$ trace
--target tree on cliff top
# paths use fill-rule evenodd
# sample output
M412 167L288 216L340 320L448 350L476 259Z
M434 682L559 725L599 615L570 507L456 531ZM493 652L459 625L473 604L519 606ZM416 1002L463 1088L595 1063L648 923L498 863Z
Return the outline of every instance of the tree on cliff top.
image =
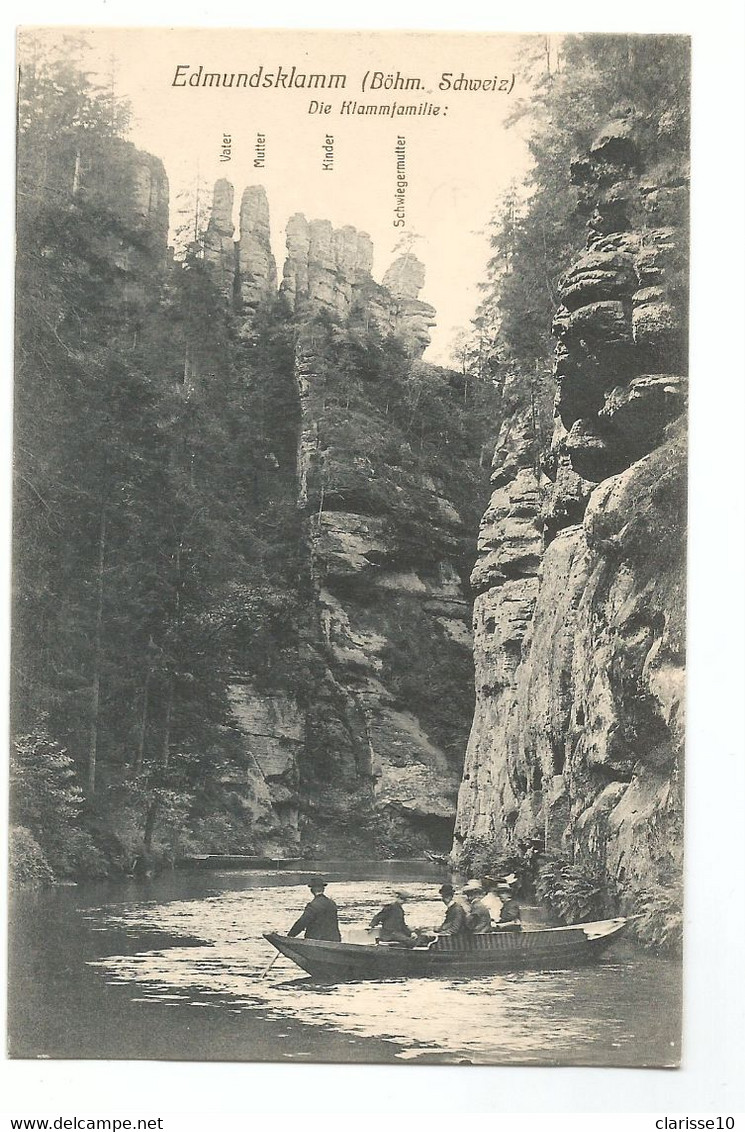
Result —
M131 106L127 100L118 96L115 90L114 61L110 61L108 73L98 74L89 67L87 42L84 32L72 32L47 40L42 31L22 32L19 37L18 128L18 160L17 167L19 210L23 208L25 198L76 196L91 152L108 142L125 137L131 118Z

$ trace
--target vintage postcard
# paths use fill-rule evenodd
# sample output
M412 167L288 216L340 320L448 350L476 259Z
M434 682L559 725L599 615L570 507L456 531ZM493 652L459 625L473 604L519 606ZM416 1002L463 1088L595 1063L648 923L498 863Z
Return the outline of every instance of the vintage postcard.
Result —
M37 27L19 31L9 1030L10 1057L670 1067L680 1064L684 711L689 127L689 41L685 36Z

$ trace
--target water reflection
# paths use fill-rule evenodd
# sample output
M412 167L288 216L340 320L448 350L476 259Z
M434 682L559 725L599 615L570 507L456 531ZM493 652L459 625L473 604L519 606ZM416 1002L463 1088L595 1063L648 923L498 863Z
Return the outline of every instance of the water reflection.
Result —
M246 888L199 893L196 899L142 900L87 909L84 913L92 930L136 935L164 932L178 940L174 945L97 958L91 964L107 982L132 986L132 1001L261 1015L279 1022L339 1032L355 1039L383 1039L396 1045L397 1057L496 1063L662 1065L677 1061L676 1017L679 968L647 957L617 951L596 967L557 973L525 972L452 979L406 979L321 986L304 977L282 956L266 971L275 951L262 937L264 930L285 930L299 914L308 897L302 876L251 875ZM390 885L370 879L333 882L328 890L340 906L340 929L366 923L381 904L390 898ZM431 926L442 918L443 905L433 897L434 883L408 880L407 887L413 897L406 914L411 926ZM212 876L213 885L244 884L235 874ZM272 1056L284 1057L281 1045Z

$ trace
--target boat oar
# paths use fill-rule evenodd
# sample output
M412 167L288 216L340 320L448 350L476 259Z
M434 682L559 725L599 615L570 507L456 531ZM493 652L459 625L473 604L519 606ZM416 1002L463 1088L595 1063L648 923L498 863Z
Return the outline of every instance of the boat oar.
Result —
M262 973L260 977L262 979L266 977L274 964L279 957L280 953L281 952L277 951L270 962L267 966Z

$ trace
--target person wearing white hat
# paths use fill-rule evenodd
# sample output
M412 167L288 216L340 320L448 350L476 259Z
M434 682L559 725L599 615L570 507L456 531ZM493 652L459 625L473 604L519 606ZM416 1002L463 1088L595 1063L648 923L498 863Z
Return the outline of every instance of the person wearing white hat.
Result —
M503 900L498 894L496 890L500 881L492 876L484 876L480 882L484 891L482 902L489 911L491 918L494 923L498 922L500 918L503 904Z
M492 930L491 915L489 910L482 901L483 891L481 884L475 880L469 880L462 890L469 903L469 909L466 919L466 926L468 931L473 934L487 934Z

